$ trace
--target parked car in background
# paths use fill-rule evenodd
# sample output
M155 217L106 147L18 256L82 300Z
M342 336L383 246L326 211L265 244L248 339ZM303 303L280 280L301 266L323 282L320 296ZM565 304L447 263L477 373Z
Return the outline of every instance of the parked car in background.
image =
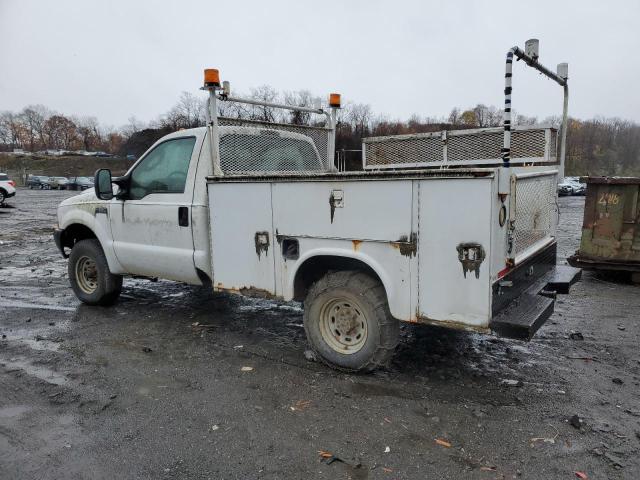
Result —
M66 177L49 177L49 179L45 188L61 190L67 189L67 188L69 181Z
M31 189L37 188L44 189L46 184L48 186L49 178L50 177L44 176L29 175L27 179L26 185Z
M578 177L565 177L563 181L558 186L558 192L560 196L579 195L585 195L586 189L586 184L580 182Z
M586 193L586 185L578 182L579 183L574 184L573 196L574 195L580 195L584 196Z
M573 194L573 190L574 186L571 182L567 182L566 180L559 184L558 185L558 194L561 196L568 196Z
M15 196L16 192L15 186L16 186L15 181L11 180L7 174L0 173L0 204L3 204L6 199Z
M93 178L89 177L70 177L67 185L67 189L72 190L85 190L89 188L94 188L94 182Z
M564 181L570 183L572 186L573 192L572 190L572 195L584 195L586 191L586 184L580 182L580 177L565 177Z

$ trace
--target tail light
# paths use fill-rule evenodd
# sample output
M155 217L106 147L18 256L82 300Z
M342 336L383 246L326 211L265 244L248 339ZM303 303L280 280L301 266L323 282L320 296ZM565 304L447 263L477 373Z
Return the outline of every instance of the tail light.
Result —
M8 181L9 185L10 185L15 188L16 186L16 182L12 180L10 180Z

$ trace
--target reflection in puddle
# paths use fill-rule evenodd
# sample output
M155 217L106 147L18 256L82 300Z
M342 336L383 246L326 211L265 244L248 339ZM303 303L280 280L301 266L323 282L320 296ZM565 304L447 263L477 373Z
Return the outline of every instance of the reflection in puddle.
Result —
M14 418L19 417L30 410L27 406L21 405L17 405L13 406L4 407L0 408L0 419Z
M51 384L60 386L69 384L69 379L65 376L47 368L42 366L35 365L23 360L12 359L11 361L1 361L0 364L7 370L22 370L27 374Z
M50 351L54 352L59 351L59 345L58 343L47 340L23 339L18 340L19 343L27 346L33 350Z
M16 301L5 301L0 302L0 307L20 308L43 309L61 311L66 311L75 312L77 307L68 307L56 305L39 304L35 304L26 302Z

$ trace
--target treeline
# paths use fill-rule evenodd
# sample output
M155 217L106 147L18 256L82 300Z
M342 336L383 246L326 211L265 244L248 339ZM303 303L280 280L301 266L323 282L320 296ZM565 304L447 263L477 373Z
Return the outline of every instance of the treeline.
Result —
M148 124L142 123L132 116L126 125L117 128L101 125L95 117L82 117L68 116L52 111L41 105L29 106L18 112L0 112L0 150L9 151L18 148L33 152L52 149L71 151L102 151L123 156L130 154L139 156L155 141L168 133L184 128L191 128L204 125L206 117L205 98L184 91L174 106L167 112ZM640 175L640 125L628 120L601 117L589 120L570 119L568 133L567 174ZM397 120L375 113L368 104L348 102L338 112L336 149L360 151L362 137L431 132L440 130L500 126L502 121L502 111L496 107L479 104L467 109L453 108L448 117L423 117L415 115L406 120ZM220 116L261 121L310 125L324 120L306 112L294 112L268 107L225 102L219 102ZM268 85L253 89L245 96L262 101L312 107L324 104L323 100L308 91L279 92ZM542 120L513 112L514 125L550 124L556 128L560 125L560 117L548 117Z
M46 150L59 150L76 151L80 150L114 152L119 150L127 136L126 130L109 127L101 126L95 117L84 117L68 116L53 111L42 105L29 105L19 112L4 111L0 113L0 151L11 151L16 148L31 152L36 152Z

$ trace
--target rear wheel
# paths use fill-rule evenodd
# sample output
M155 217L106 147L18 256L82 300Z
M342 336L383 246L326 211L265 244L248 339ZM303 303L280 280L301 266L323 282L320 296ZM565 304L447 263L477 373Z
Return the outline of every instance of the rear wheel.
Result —
M3 204L6 198L6 194L5 194L4 190L0 189L0 204Z
M68 273L71 286L79 300L90 305L110 305L116 301L121 292L122 284L122 276L112 274L109 269L106 258L99 242L93 238L77 242L73 247L69 256Z
M304 325L308 340L312 348L325 364L337 369L347 371L370 371L387 364L393 355L399 336L399 322L390 314L385 291L379 281L361 272L355 271L341 271L329 273L315 283L310 289L305 301L304 316Z

